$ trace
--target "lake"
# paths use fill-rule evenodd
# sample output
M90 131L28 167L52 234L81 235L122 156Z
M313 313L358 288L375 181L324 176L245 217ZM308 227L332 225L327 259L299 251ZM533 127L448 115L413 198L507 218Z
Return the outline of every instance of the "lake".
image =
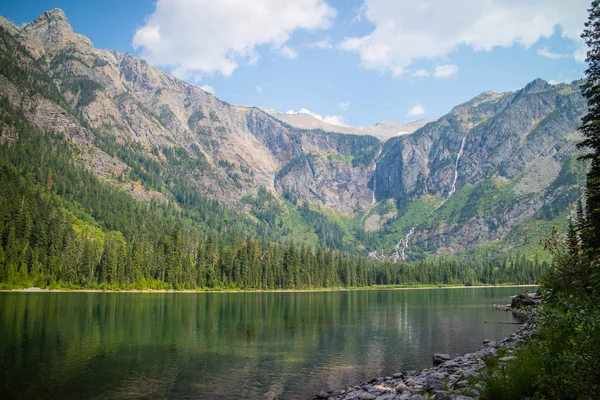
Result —
M525 288L472 288L468 289L446 289L316 292L250 293L0 293L0 392L4 398L119 399L153 398L166 399L192 398L197 399L227 398L234 399L309 399L318 391L353 386L372 377L388 375L404 370L430 367L433 352L464 353L479 348L483 339L499 339L518 329L511 313L492 310L493 305L509 303L509 296L522 292Z

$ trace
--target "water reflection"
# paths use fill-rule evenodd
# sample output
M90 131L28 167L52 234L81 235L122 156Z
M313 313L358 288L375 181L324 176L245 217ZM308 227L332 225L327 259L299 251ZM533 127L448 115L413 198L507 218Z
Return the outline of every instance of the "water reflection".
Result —
M497 324L512 321L511 314L491 310L491 304L507 302L507 298L515 289L496 289L328 292L316 293L219 293L215 294L67 293L0 293L0 388L4 398L215 398L308 398L317 391L353 385L371 377L406 369L429 367L432 352L458 353L476 349L484 338L497 339L515 330L515 326Z

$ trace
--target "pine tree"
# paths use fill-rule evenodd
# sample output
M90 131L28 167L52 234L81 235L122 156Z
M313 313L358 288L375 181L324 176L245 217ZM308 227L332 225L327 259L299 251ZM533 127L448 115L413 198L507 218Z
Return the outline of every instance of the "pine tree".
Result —
M587 98L588 106L588 114L584 116L580 130L586 137L578 146L587 148L591 151L582 158L591 160L590 170L587 176L586 211L588 222L588 226L600 228L600 0L593 0L589 12L589 18L585 25L582 37L588 47L587 58L588 68L585 72L587 77L585 82L581 87L583 95ZM600 230L596 229L587 236L587 246L595 251L600 251Z

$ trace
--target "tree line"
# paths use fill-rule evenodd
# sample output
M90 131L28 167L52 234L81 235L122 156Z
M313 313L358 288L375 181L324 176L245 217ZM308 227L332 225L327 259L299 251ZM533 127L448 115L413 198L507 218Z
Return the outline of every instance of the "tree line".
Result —
M4 138L0 147L0 242L0 282L7 287L27 286L101 288L246 289L294 289L383 285L531 283L544 269L546 264L520 257L509 259L461 260L451 257L401 264L374 260L367 257L289 241L279 241L258 223L214 201L198 196L183 196L164 203L139 201L98 178L75 162L76 150L62 135L37 130L29 124L21 111L4 99L0 99L0 137ZM299 207L303 213L310 214L310 210ZM325 224L318 229L330 229Z

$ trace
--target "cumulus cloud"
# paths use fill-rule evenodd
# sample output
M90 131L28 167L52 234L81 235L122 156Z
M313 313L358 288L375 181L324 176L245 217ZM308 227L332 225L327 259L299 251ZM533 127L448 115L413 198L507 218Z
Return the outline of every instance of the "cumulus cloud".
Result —
M571 56L578 61L585 60L585 45L579 37L587 17L588 0L529 0L525 1L507 0L404 1L390 0L366 0L359 13L376 27L365 36L347 37L340 44L340 49L358 53L363 67L390 73L396 75L406 72L408 67L416 60L435 59L446 56L460 46L468 46L477 51L489 51L496 47L509 47L516 43L528 48L542 38L553 36L558 25L562 36L574 42L576 50Z
M154 12L147 18L146 23L135 32L132 44L135 49L140 49L143 57L153 64L169 68L180 77L189 77L218 72L229 77L240 64L256 62L259 57L257 46L268 45L288 57L295 55L295 51L284 45L295 31L302 30L313 31L330 27L337 11L322 0L296 0L292 2L276 0L156 0Z
M415 106L408 111L407 116L412 117L420 116L424 114L425 114L425 108L420 104L419 104Z
M545 48L538 49L537 54L547 58L554 59L561 59L568 58L571 56L568 54L552 52L548 47L543 47Z
M216 94L215 90L212 86L208 85L203 85L199 88L205 91L214 95Z
M258 85L256 85L256 89L257 93L261 93L263 89L262 86Z
M348 126L344 122L342 117L337 115L322 116L311 111L305 108L301 108L301 109L297 111L291 110L287 111L285 114L291 115L302 114L307 114L312 116L317 119L329 124L339 126Z
M351 104L350 102L339 102L338 105L343 111L347 111Z
M458 66L451 64L447 64L445 65L441 65L436 67L433 74L436 78L447 78L457 73L458 71Z

